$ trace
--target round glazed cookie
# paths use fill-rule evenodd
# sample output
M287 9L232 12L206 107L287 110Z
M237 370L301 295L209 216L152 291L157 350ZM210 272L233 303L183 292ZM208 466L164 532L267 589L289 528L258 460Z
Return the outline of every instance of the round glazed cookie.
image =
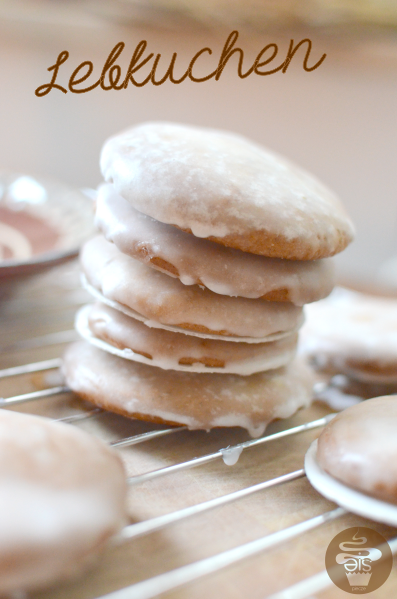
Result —
M183 330L223 336L236 336L244 340L248 338L266 341L269 335L292 333L302 323L302 308L289 303L273 302L243 298L235 298L219 295L198 286L186 286L178 280L170 277L143 264L120 252L114 244L107 242L103 237L97 237L86 243L81 252L81 265L89 284L106 298L132 309L145 318L145 323L152 327L156 323L176 326Z
M30 590L47 586L57 581L77 574L92 561L92 557L123 524L126 517L125 505L126 489L125 474L120 458L99 440L73 426L55 422L38 417L0 409L0 595L13 592Z
M270 421L291 416L295 411L311 402L313 381L311 371L298 361L294 361L286 367L271 371L245 376L213 373L209 374L169 371L123 359L100 350L85 342L78 342L68 347L63 358L63 372L70 388L85 399L105 409L127 416L155 422L186 425L191 429L210 429L214 427L226 427L239 426L247 429L253 437L261 435Z
M96 224L108 241L113 241L120 251L171 276L179 278L186 285L199 284L218 294L251 298L261 298L273 301L289 301L297 305L302 305L326 297L331 291L334 285L334 265L331 259L311 261L293 261L254 255L221 245L214 242L198 238L175 227L160 222L137 211L109 185L99 186L96 204Z
M273 257L301 260L325 258L342 251L353 238L353 226L339 200L315 178L283 158L244 138L227 132L168 123L146 123L127 130L109 139L101 151L101 169L105 180L113 184L116 190L138 210L164 223L172 224L199 237L208 238L221 244L248 252Z
M397 300L366 295L337 287L328 298L305 308L306 320L301 332L299 350L317 369L334 373L342 373L361 381L376 382L388 384L397 382Z
M336 416L325 428L318 439L317 454L317 460L322 469L332 476L346 484L363 492L389 502L397 503L397 437L396 433L397 425L397 394L368 400L347 409Z
M238 343L194 337L161 329L150 328L141 322L103 304L84 306L79 312L76 319L76 329L82 337L104 350L124 358L140 362L165 369L193 372L228 372L244 375L249 375L256 372L274 369L285 365L294 358L297 342L297 333L273 342L258 344Z

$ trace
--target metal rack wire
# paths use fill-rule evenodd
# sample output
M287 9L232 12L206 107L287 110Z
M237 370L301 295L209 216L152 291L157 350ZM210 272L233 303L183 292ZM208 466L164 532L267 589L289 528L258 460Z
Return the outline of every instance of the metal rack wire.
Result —
M101 596L102 599L147 599L158 596L269 550L346 515L346 510L337 507L256 539L196 561L167 571L119 590ZM246 497L274 488L280 488L291 482L306 477L303 467L253 485L180 509L126 526L112 542L112 546L121 546L138 538L174 525L185 520L241 500ZM131 489L143 483L205 465L232 456L237 460L241 453L258 446L272 444L283 438L296 436L311 430L321 429L335 414L328 415L271 433L259 438L241 442L209 452L204 451L200 456L129 476L128 482ZM308 597L333 585L326 572L320 573L300 581L286 589L270 596L274 599L297 599ZM0 408L12 408L42 399L70 394L70 390L62 383L51 387L0 398ZM110 445L120 449L141 444L185 431L186 427L157 427L133 435L109 441ZM35 373L44 373L59 368L62 359L57 357L0 370L0 380L21 377ZM58 345L68 341L74 337L74 332L70 329L57 333L50 333L6 345L16 351L22 347L31 348ZM75 412L54 420L77 423L103 416L104 410L83 406ZM397 537L390 542L393 553L397 552Z

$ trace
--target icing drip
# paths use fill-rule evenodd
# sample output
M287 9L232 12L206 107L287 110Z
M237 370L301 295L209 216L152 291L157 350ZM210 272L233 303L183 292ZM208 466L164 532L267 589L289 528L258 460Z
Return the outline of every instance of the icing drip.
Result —
M233 446L235 447L230 447L223 449L221 449L222 457L223 460L226 466L231 466L235 465L238 461L241 454L243 450L243 447L239 446Z
M206 430L220 426L241 426L255 436L260 435L270 421L291 416L298 408L308 405L312 399L312 373L300 362L295 360L285 367L273 371L256 373L246 377L233 374L213 374L170 371L113 356L96 348L85 342L80 342L69 347L64 355L63 369L67 383L72 389L103 408L116 412L151 416L167 415L164 420L176 423L187 424L189 428Z
M223 246L208 240L198 239L194 236L169 225L157 221L137 211L123 198L117 193L112 185L102 185L98 191L96 214L96 224L108 240L113 242L123 252L171 276L178 276L184 285L201 284L215 293L236 297L258 298L278 290L287 290L289 300L297 305L302 305L322 298L329 294L334 284L334 265L331 259L312 261L293 261L259 256Z
M81 252L81 264L88 282L104 296L125 306L144 316L148 327L155 323L180 327L188 330L203 329L205 334L220 334L224 336L263 338L276 333L291 333L293 329L301 324L303 317L302 308L284 302L267 302L259 299L235 298L217 295L206 289L202 290L197 286L185 286L178 280L158 272L123 254L112 244L98 236L86 243Z
M204 339L225 340L238 343L242 342L254 344L271 342L285 338L297 333L298 328L282 333L277 333L261 338L227 336L206 334L195 331L184 329L174 326L170 326L154 321L149 320L137 312L116 301L110 299L106 297L94 287L88 283L84 275L82 275L81 280L83 286L95 299L120 312L143 323L150 328L160 329L183 334L189 336L198 337Z

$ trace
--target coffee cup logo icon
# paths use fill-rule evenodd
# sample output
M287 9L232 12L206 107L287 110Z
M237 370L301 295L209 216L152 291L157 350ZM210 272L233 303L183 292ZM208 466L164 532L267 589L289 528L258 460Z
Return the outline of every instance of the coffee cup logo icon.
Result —
M356 527L344 530L333 539L328 547L325 560L328 573L333 582L344 591L354 594L363 594L371 592L380 587L387 579L390 573L392 565L392 556L390 548L385 538L373 529L362 527Z
M344 552L336 555L336 562L344 566L350 586L360 586L367 587L369 583L372 572L372 562L379 560L382 556L382 552L376 548L366 546L367 538L363 536L358 538L356 533L350 542L343 542L339 544L339 548Z

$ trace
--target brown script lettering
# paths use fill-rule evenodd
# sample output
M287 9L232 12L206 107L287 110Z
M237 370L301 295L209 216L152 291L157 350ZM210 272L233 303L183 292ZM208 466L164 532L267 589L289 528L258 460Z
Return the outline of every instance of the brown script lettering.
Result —
M239 36L239 31L232 31L228 37L224 45L215 69L206 76L198 77L192 74L197 62L205 53L212 56L213 52L209 47L201 48L192 58L186 70L181 76L177 77L175 71L178 53L174 52L167 68L162 68L161 54L154 55L152 51L145 56L147 45L147 40L141 40L137 45L133 53L123 80L121 67L116 62L126 47L124 42L117 43L108 55L98 80L85 87L79 87L90 78L94 71L93 61L85 60L75 68L69 78L68 89L56 83L60 68L69 58L69 52L65 50L59 54L54 64L46 70L53 71L51 81L38 87L35 91L35 96L42 97L48 94L53 89L57 89L63 93L71 92L79 94L88 92L99 86L105 91L127 89L130 83L136 87L142 87L150 82L157 87L169 80L172 84L179 84L188 79L196 83L208 81L213 78L218 82L232 55L238 55L237 72L238 78L245 79L253 73L260 76L266 76L280 72L285 74L295 55L301 47L306 45L302 66L306 72L311 72L318 68L326 58L325 53L316 62L309 66L312 49L312 41L306 38L296 43L291 38L285 59L281 63L267 70L265 67L274 61L279 53L279 46L275 43L269 43L259 51L252 65L244 71L244 50L235 46ZM153 63L149 74L141 81L134 76L154 58Z

